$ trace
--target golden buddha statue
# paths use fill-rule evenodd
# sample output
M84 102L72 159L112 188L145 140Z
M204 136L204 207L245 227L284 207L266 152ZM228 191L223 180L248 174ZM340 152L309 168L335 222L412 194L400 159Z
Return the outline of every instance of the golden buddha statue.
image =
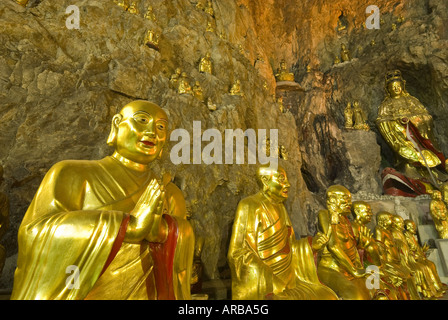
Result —
M409 248L408 242L404 234L404 220L401 216L397 215L392 215L392 224L391 231L398 248L402 257L401 261L403 265L413 271L412 279L416 286L418 291L423 298L431 298L437 296L437 290L435 287L430 273L431 271L426 264L420 262L415 260Z
M133 14L139 14L139 10L138 9L137 4L134 0L130 5L127 11Z
M178 93L181 94L187 94L194 95L194 94L190 85L188 81L188 78L186 72L182 72L181 76L178 82Z
M367 300L371 298L370 293L366 286L366 275L357 247L357 242L355 238L351 224L347 216L351 214L351 193L344 187L340 185L333 185L328 188L326 194L326 199L327 209L319 211L318 218L319 230L330 239L324 248L319 262L318 273L321 282L331 288L337 295L343 299L352 300Z
M383 210L382 212L378 213L376 218L377 222L375 229L374 236L380 248L380 252L382 257L384 273L397 290L397 298L400 300L419 300L420 296L414 283L412 277L413 273L409 268L402 263L402 256L393 235L391 230L392 226L392 214Z
M201 86L199 82L200 81L195 81L195 83L192 90L195 97L196 98L201 101L204 101L203 91Z
M30 0L15 0L15 2L24 7L26 7L29 1Z
M243 92L241 90L241 83L239 79L237 79L232 86L230 90L230 94L233 95L244 96Z
M209 97L207 100L207 106L210 111L216 111L217 109L217 107L215 103L213 103L212 99Z
M334 65L341 63L341 61L339 57L339 56L336 55L334 59Z
M215 30L212 22L208 21L207 23L206 30L204 31L209 32L215 32Z
M360 254L361 260L364 266L374 265L378 267L380 274L380 284L379 288L373 288L371 294L374 297L382 297L386 296L388 300L397 300L400 298L400 294L396 288L393 280L389 278L387 274L383 271L385 262L383 258L380 245L373 236L372 232L366 225L371 222L373 213L370 204L364 201L354 201L352 204L352 208L354 219L352 223L352 230L357 243L358 250Z
M446 292L448 288L446 284L442 283L438 274L435 264L430 260L426 256L426 251L430 248L426 245L422 246L419 244L416 236L417 232L417 228L415 222L409 219L404 220L404 235L408 245L411 254L414 260L425 265L430 276L430 280L434 286L437 291L435 297L441 297Z
M112 127L107 143L115 149L112 155L99 160L65 160L54 165L45 176L21 223L18 233L19 251L11 299L40 300L71 300L90 299L111 300L134 299L190 299L190 281L194 249L194 235L191 225L186 219L186 205L181 191L165 175L162 182L158 182L156 174L149 167L150 163L160 157L167 135L168 116L160 107L148 101L138 100L127 104L112 118Z
M232 277L232 300L288 299L306 300L319 299L337 299L336 294L326 286L321 284L317 275L314 257L325 244L327 240L326 236L320 233L313 237L296 239L294 233L289 216L283 204L287 198L290 185L285 171L281 166L277 169L262 165L257 172L258 181L262 189L257 193L241 200L238 205L233 226L228 255L228 260Z
M350 61L351 60L351 56L349 50L347 49L345 44L341 44L341 51L340 49L341 58L342 62Z
M153 7L152 6L148 6L147 10L144 16L144 18L151 21L156 22L156 20L157 20L153 10Z
M214 17L214 12L212 4L213 3L209 0L206 1L206 7L205 5L204 11L210 15L212 17Z
M430 214L434 222L435 227L438 233L440 239L448 239L448 220L447 222L448 215L448 211L447 207L445 203L442 199L442 193L437 190L433 190L431 194L430 210Z
M283 98L281 95L277 100L277 102L279 109L282 113L285 113L285 108L283 102Z
M0 191L0 238L1 240L7 231L8 231L10 223L10 205L8 196L4 193ZM0 276L1 274L5 263L6 257L6 250L4 246L0 244ZM0 165L0 183L3 179L3 166Z
M448 180L445 164L445 157L439 150L434 134L433 121L432 117L418 99L406 92L405 83L399 70L387 72L385 83L387 96L379 107L376 123L381 134L395 154L396 158L394 168L386 168L383 174L394 175L393 179L385 179L383 186L386 194L409 196L414 196L426 193Z
M171 75L170 80L170 84L172 88L177 90L179 83L178 83L180 78L182 74L182 72L180 68L176 68L175 72Z
M369 131L370 129L369 125L366 122L366 117L363 110L361 108L357 99L353 103L353 115L354 123L353 128L357 130L360 130Z
M294 74L288 71L286 67L286 62L283 58L280 63L280 66L278 70L277 69L277 73L275 76L277 82L282 81L290 81L294 82Z
M345 129L353 129L353 110L350 102L348 102L346 107L344 110L345 125Z
M207 73L212 74L212 66L211 55L208 51L205 56L202 58L201 59L199 65L199 72L203 73Z
M395 23L392 23L391 28L392 31L396 30L397 26Z

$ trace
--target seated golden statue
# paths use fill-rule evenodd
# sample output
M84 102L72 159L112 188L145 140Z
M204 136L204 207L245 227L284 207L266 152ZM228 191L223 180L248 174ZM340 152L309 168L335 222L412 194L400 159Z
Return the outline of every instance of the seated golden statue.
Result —
M202 73L207 73L212 74L212 68L211 55L208 51L205 56L200 60L199 67L199 71Z
M180 78L182 74L182 72L180 68L176 68L175 72L171 75L170 80L170 84L172 88L177 90L179 83L178 83Z
M128 13L129 12L133 14L139 14L139 11L137 5L135 1L133 1L130 5L128 9Z
M319 233L313 238L309 237L296 240L290 219L283 203L287 198L290 185L283 167L277 169L261 166L258 170L257 176L262 188L259 192L240 201L235 216L228 255L228 260L232 277L232 299L238 300L281 299L338 299L333 291L320 283L317 275L314 257L328 239L323 235Z
M392 225L392 214L383 210L382 212L378 213L376 218L377 222L375 229L374 236L380 248L380 252L382 257L384 274L390 279L390 281L397 289L397 299L402 300L419 300L420 296L418 293L417 288L412 278L413 274L412 270L409 269L402 260L403 259L398 246L391 231Z
M144 43L149 47L154 49L159 50L158 44L159 42L159 34L157 34L152 30L148 30L145 35Z
M207 100L207 106L210 111L216 111L217 109L217 107L215 103L213 103L212 99L209 97Z
M417 290L423 298L430 298L434 297L438 294L431 277L431 271L426 264L414 259L409 247L408 242L404 234L404 219L398 215L393 215L392 218L392 229L391 227L392 234L402 257L401 261L403 265L413 271L413 275L412 279L417 287Z
M404 235L408 245L410 253L414 260L425 265L430 276L430 280L434 286L437 291L434 297L441 297L445 293L448 288L446 284L442 283L438 274L435 264L426 257L426 251L430 248L426 245L420 246L416 237L417 232L417 228L415 222L409 219L404 220Z
M442 193L437 190L433 190L431 196L432 199L430 203L430 214L433 220L440 239L448 239L448 220L447 222L448 215L448 211L447 207L445 203L442 199Z
M153 7L152 6L148 6L147 10L144 16L144 18L148 20L156 22L155 21L157 20L155 15L153 11Z
M353 128L357 130L363 130L368 131L370 130L369 126L366 122L366 117L363 110L361 108L357 99L353 103L353 114L354 124Z
M209 0L206 1L206 7L205 5L204 11L210 15L212 17L214 17L214 11L212 6L212 2Z
M341 51L340 49L341 58L342 62L350 61L351 60L351 56L349 50L347 49L345 44L341 44Z
M383 271L385 262L383 258L380 245L373 236L373 234L367 226L367 224L371 222L373 213L371 207L367 202L361 201L354 201L352 205L354 220L352 223L352 228L357 244L358 250L360 254L361 260L364 266L372 265L377 266L380 272L380 285L379 289L373 288L371 294L375 299L387 297L390 300L397 300L401 297L395 286L393 280L389 278L385 272Z
M345 127L347 129L353 129L353 110L350 102L348 102L346 108L344 109Z
M319 211L318 217L319 231L328 236L329 240L322 252L318 267L318 274L321 282L331 288L337 295L343 299L352 300L367 300L371 299L370 293L366 286L366 275L357 247L357 242L355 238L351 224L347 216L351 214L351 193L344 187L340 185L333 185L328 188L326 194L326 199L327 209Z
M201 86L199 82L200 81L195 81L195 83L192 90L193 90L193 94L198 100L203 101L204 101L203 91Z
M290 81L294 82L294 74L288 71L287 69L285 60L283 58L280 63L280 67L278 70L276 75L275 76L277 82L282 81Z
M133 299L190 299L190 280L194 248L194 235L191 225L186 219L185 201L180 190L165 175L162 184L158 182L155 174L148 165L160 156L167 134L168 117L160 107L148 101L139 100L128 103L112 120L112 127L107 143L115 149L113 154L100 160L67 160L56 163L45 176L21 223L18 233L18 258L11 299L42 300L65 299L69 300L90 299L110 300Z
M232 86L230 90L230 94L233 95L244 96L244 94L241 90L241 84L240 80L236 80L234 84Z
M394 168L386 168L382 174L384 182L383 187L386 194L406 196L414 196L427 193L443 182L448 180L445 164L445 158L438 148L434 134L433 121L432 117L418 99L406 92L405 83L399 70L387 73L385 84L386 90L388 95L380 105L376 122L380 132L383 137L393 151L396 157Z
M125 11L128 10L129 6L129 0L118 0L118 6L122 7Z
M188 78L186 72L182 72L180 79L178 81L178 93L181 94L189 94L193 95L194 94L190 85L188 81Z

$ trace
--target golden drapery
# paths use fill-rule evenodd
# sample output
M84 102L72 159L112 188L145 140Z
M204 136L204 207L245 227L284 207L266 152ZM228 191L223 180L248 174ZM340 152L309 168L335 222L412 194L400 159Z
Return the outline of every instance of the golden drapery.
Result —
M315 258L308 238L296 239L287 213L283 205L279 206L281 210L274 210L263 194L259 193L240 201L236 213L228 255L232 276L232 299L239 300L255 300L266 299L271 294L277 299L302 299L306 300L319 299L337 299L335 293L329 288L320 283L317 274Z
M171 299L190 299L189 282L184 280L190 277L194 243L194 236L190 224L185 219L185 203L180 202L184 199L178 196L179 190L170 182L166 187L166 207L170 217L164 217L170 227L173 246L171 256L175 262L167 273L173 277L168 282L172 283L171 292L157 292L157 275L161 273L153 259L164 262L160 252L171 248L163 247L171 244L152 244L145 240L136 244L122 242L124 237L123 231L127 218L154 175L151 171L137 172L127 168L111 156L97 161L71 160L59 162L52 167L44 178L19 228L19 255L11 299ZM70 266L75 267L79 272L79 279L74 279L68 271ZM114 247L120 248L114 253Z

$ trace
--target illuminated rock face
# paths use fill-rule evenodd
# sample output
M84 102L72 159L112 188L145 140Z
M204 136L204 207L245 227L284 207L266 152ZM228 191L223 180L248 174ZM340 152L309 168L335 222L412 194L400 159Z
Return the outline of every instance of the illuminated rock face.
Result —
M172 128L183 128L192 133L194 121L201 121L202 129L279 129L279 143L288 150L288 160L282 162L292 186L286 206L297 235L314 234L324 190L333 183L345 184L352 192L380 193L374 174L393 160L373 124L384 93L384 75L387 69L400 68L407 83L408 91L421 100L435 118L435 125L444 153L448 147L446 110L448 102L447 42L448 37L446 1L429 1L424 4L398 4L394 1L376 0L384 21L379 30L362 29L369 14L364 13L370 1L296 1L228 0L212 1L214 12L214 31L205 31L211 16L196 7L196 1L179 0L169 1L139 1L138 15L126 12L112 1L87 1L79 4L80 29L67 29L66 21L72 14L65 11L71 2L30 1L26 9L10 1L0 2L0 38L5 45L0 48L0 160L6 170L1 190L9 195L11 203L11 227L2 240L10 259L0 283L1 288L11 288L18 226L44 174L55 162L65 159L98 159L112 152L105 143L113 114L127 102L137 98L152 100L169 110ZM226 256L235 210L239 200L259 189L254 178L255 165L175 165L170 162L169 150L177 142L172 142L155 170L170 171L185 195L196 234L205 238L202 256L206 278L228 277ZM368 139L371 148L359 141L361 150L381 150L382 162L374 155L361 161L347 156L355 154L356 142L344 133L344 106L358 99L372 129ZM180 95L170 87L169 77L180 67L192 82L199 81L206 101L209 97L217 107L216 111L209 111L206 104L189 95ZM275 92L275 71L283 58L303 91L276 92L284 97L283 104L291 110L282 114L272 96ZM208 51L213 61L213 74L205 74L198 71L199 61ZM144 35L150 29L159 34L158 51L143 45ZM352 56L352 61L334 65L334 57L340 53L341 43L345 43ZM231 96L228 89L239 79L244 96ZM143 18L149 4L153 6L156 22ZM391 26L401 14L404 18L393 31ZM338 19L347 25L338 32ZM362 163L364 171L353 164ZM376 145L371 133L376 133Z

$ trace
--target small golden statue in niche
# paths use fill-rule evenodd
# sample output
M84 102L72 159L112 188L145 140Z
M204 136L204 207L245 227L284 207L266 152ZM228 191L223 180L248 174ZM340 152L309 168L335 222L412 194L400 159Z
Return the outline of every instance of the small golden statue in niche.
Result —
M207 23L206 30L204 31L209 32L215 32L215 30L212 22L208 21Z
M148 6L147 10L144 16L144 18L151 21L156 22L156 20L157 20L152 6Z
M199 65L199 70L201 73L205 73L212 74L212 65L211 56L210 52L207 52L205 56L202 58L201 59Z
M351 56L349 50L347 49L345 44L341 44L341 51L340 49L341 58L342 62L350 61L351 60Z
M280 63L280 66L278 70L277 69L277 73L275 76L277 82L282 81L290 81L294 82L294 74L288 71L286 66L286 62L283 58Z
M179 80L181 76L182 72L180 68L176 68L175 72L171 75L170 80L170 85L173 89L177 89L179 84L178 83Z
M236 96L234 95L240 96L244 96L244 94L241 90L241 84L239 79L235 81L230 90L230 94Z
M369 125L366 122L366 117L363 110L361 108L357 99L353 103L353 113L354 123L353 128L357 130L362 130L369 131L370 129Z
M430 214L433 220L440 239L448 239L448 211L447 207L445 203L442 199L442 193L437 190L433 190L431 195L430 210Z
M282 113L285 113L286 112L283 102L283 98L281 95L277 100L277 102L279 109Z
M241 200L238 205L233 226L228 254L228 260L231 271L232 285L232 300L288 299L301 300L338 300L337 295L329 288L321 283L317 274L314 256L318 254L329 240L324 234L318 233L313 237L310 236L296 240L289 216L283 204L287 199L290 186L285 170L279 166L277 169L266 166L260 166L257 171L257 180L260 186L259 192Z
M284 145L280 145L279 148L278 155L279 153L279 158L284 160L288 160L289 154L285 146Z
M194 95L194 94L190 85L188 81L188 78L186 72L182 72L181 76L179 80L178 91L179 94L187 94Z
M134 0L130 5L127 11L133 14L139 14L139 10L138 9L137 4Z
M148 30L145 35L144 42L144 44L153 49L158 50L159 50L159 45L158 47L159 41L159 34L157 34L152 30Z
M193 93L194 97L203 102L204 100L203 91L199 81L195 81L195 83L192 90L193 90Z
M347 29L347 24L345 20L345 18L342 13L338 18L337 22L337 26L336 28L338 32L341 32Z
M353 110L350 102L348 102L346 108L344 109L345 127L347 129L353 129Z
M213 103L212 99L209 97L207 100L207 106L210 111L216 111L217 109L217 107L215 103Z
M338 55L336 55L334 59L334 65L336 65L341 63L341 61Z
M117 5L121 7L126 11L128 10L129 6L129 0L118 0L118 1Z

